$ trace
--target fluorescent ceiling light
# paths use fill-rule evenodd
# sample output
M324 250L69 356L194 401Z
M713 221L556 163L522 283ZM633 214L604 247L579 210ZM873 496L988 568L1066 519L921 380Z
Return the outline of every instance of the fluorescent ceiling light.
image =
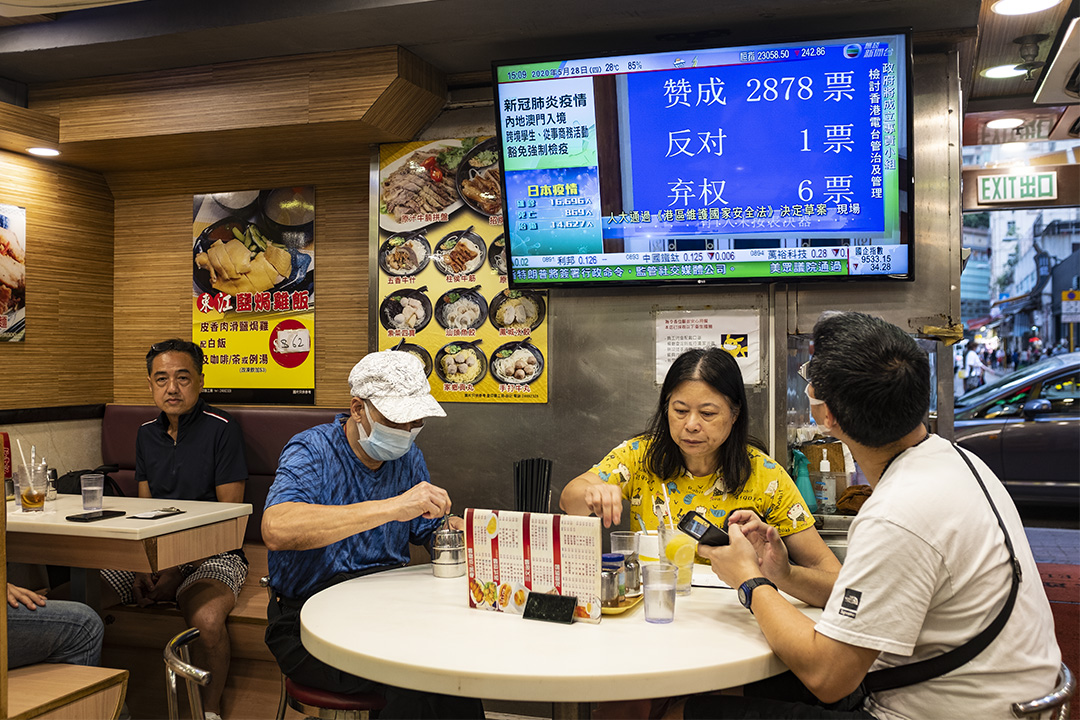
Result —
M51 148L41 147L32 147L27 149L27 152L34 155L46 157L54 157L60 155L60 151Z
M1004 15L1021 15L1039 12L1055 6L1059 4L1062 0L1000 0L992 5L993 12Z
M984 77L995 79L1010 78L1025 75L1025 70L1017 70L1015 65L1000 65L983 70L981 73Z
M1011 129L1023 125L1024 121L1019 118L1003 118L990 121L986 124L986 128L997 129Z

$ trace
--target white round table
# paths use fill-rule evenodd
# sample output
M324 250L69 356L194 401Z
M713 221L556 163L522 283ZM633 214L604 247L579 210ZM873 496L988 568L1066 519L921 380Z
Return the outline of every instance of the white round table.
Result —
M735 591L725 588L694 588L691 595L677 598L674 623L658 625L645 622L642 603L620 615L605 615L599 625L578 622L568 625L524 619L517 614L470 609L467 603L467 578L435 578L426 564L353 579L320 592L307 601L301 612L301 640L314 657L349 673L396 686L460 696L506 700L574 703L662 697L712 691L760 680L787 669L769 648L753 616L738 603ZM821 611L799 604L804 613L816 620Z

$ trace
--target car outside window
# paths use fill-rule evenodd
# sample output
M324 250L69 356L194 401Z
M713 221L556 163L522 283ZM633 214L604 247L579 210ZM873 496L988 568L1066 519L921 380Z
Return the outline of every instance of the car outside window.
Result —
M1049 379L1043 383L1040 392L1040 398L1051 401L1051 412L1057 414L1080 414L1080 385L1078 381L1080 373L1074 372Z

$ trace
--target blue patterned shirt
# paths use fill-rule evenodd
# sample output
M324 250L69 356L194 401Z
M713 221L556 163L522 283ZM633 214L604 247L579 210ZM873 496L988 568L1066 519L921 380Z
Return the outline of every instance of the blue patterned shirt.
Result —
M344 429L345 414L338 414L334 422L316 426L293 437L283 450L274 482L267 495L266 508L286 501L322 505L343 505L385 499L400 495L418 483L429 481L429 474L421 451L415 444L402 458L384 463L374 471L365 466L350 447ZM268 564L271 585L282 595L298 599L307 597L315 587L339 573L360 571L379 566L406 565L410 559L408 543L424 544L440 520L419 517L409 522L392 521L324 547L300 551L269 551Z

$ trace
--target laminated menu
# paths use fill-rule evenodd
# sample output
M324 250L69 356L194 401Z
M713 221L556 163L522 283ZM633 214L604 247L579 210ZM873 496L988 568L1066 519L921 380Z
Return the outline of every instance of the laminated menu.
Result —
M468 598L469 607L500 612L522 613L530 591L576 597L575 621L599 622L601 615L600 590L601 533L599 518L470 508L465 511L465 532L469 583Z

